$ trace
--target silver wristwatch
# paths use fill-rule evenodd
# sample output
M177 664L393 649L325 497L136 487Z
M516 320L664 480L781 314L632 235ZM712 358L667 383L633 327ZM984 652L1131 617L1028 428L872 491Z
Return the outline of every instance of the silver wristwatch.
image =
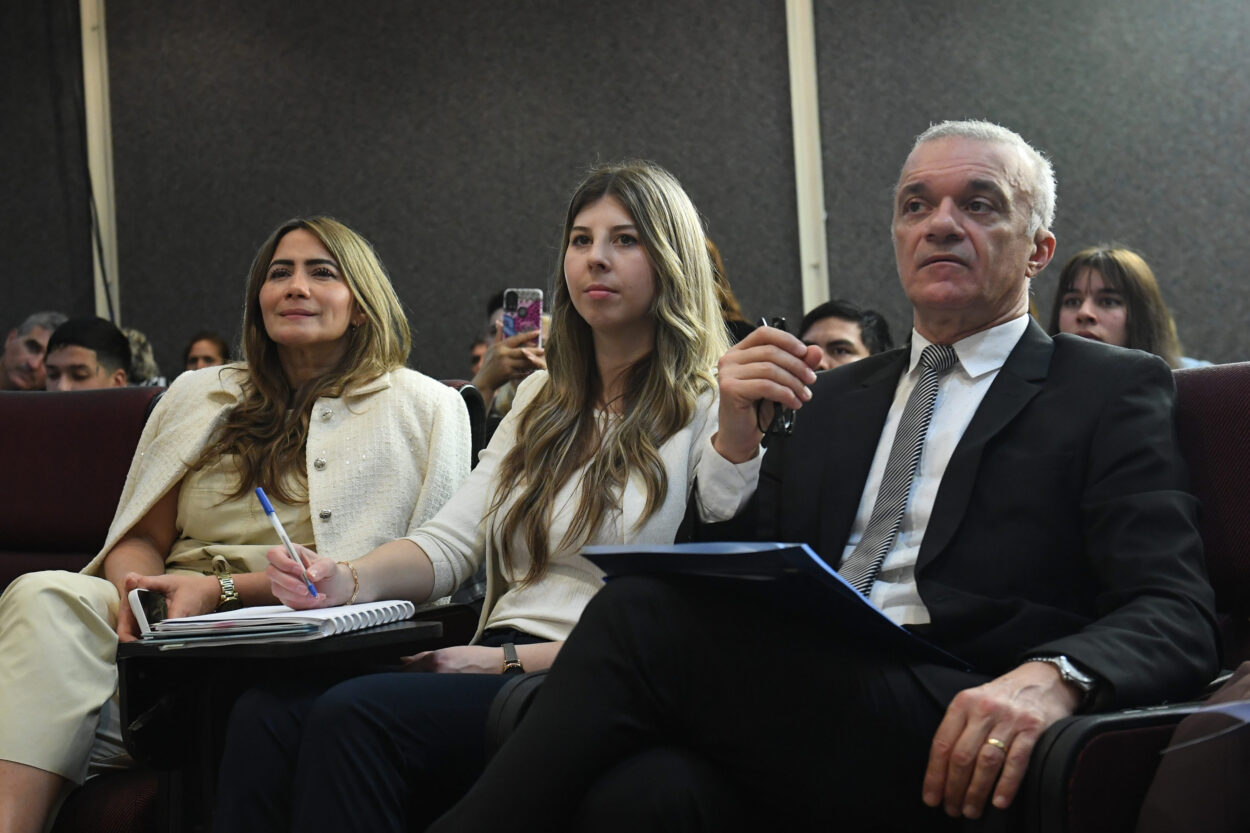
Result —
M1081 670L1064 655L1030 656L1025 662L1044 662L1053 666L1059 673L1062 680L1078 688L1082 693L1081 701L1078 706L1078 710L1089 705L1097 687L1097 682L1095 678Z

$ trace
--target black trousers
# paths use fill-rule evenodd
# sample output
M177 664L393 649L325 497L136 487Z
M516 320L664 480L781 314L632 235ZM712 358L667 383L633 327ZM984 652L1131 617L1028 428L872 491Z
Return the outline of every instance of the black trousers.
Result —
M214 830L235 833L250 831L393 831L422 830L464 793L485 765L485 725L492 699L509 678L500 674L443 674L397 671L341 679L312 675L251 689L238 699L231 714L220 772ZM515 631L494 642L534 642L542 640Z
M620 577L594 598L557 660L531 710L464 799L429 829L441 833L485 831L778 829L784 824L795 830L943 830L958 825L920 802L921 785L930 743L947 703L904 657L885 656L816 618L767 602L746 582ZM948 693L985 679L969 675Z

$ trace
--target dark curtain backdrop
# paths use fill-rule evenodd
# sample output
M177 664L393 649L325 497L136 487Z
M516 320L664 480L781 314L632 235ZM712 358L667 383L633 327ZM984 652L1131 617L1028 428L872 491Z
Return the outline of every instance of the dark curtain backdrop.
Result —
M74 316L94 314L94 304L88 185L82 103L82 64L78 0L8 0L0 5L0 41L4 70L0 74L0 155L4 160L4 205L0 237L4 252L3 301L0 310L0 337L32 312L53 308Z
M1244 277L1250 197L1244 173L1250 165L1250 52L1250 4L1242 0L1202 0L1178 4L1163 0L975 0L960 3L922 4L906 0L817 0L815 7L832 292L884 310L896 330L910 327L909 307L898 286L889 232L890 194L913 137L934 121L950 118L985 118L1007 125L1050 154L1058 176L1057 251L1051 266L1035 281L1035 298L1046 320L1062 263L1082 247L1112 241L1137 249L1155 269L1188 355L1222 362L1250 359L1250 296Z
M747 313L798 315L800 306L784 5L747 0L677 3L658 0L623 4L487 0L459 3L414 3L395 0L185 0L175 3L109 0L107 21L124 321L149 332L168 371L189 332L206 325L237 336L245 271L258 245L277 224L294 215L323 211L338 216L373 240L409 309L414 332L413 366L439 378L465 375L471 337L482 325L487 296L507 286L550 286L566 201L590 162L647 157L674 171L703 213Z

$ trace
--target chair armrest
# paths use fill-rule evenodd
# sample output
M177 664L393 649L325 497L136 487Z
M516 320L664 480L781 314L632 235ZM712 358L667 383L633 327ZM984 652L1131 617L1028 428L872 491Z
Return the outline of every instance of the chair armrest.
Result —
M1032 833L1091 833L1095 831L1132 830L1144 797L1160 761L1160 752L1165 748L1178 722L1203 706L1199 702L1075 716L1059 720L1043 734L1036 745L1019 795L1011 811L1004 815L1010 824L1004 828Z
M470 463L472 468L477 465L479 453L489 438L486 432L486 422L487 416L485 403L481 393L471 382L457 379L444 379L443 383L459 392L467 409L470 423L471 437L471 456Z
M547 668L516 676L507 682L494 697L487 719L486 734L486 752L489 760L513 732L531 705L548 673Z

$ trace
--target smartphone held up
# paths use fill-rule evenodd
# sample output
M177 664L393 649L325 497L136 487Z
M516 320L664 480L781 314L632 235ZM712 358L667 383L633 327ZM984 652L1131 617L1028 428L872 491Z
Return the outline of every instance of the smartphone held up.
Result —
M533 346L541 348L544 334L543 295L542 289L532 288L510 288L505 290L502 325L502 334L505 339L523 332L539 331L539 337Z

